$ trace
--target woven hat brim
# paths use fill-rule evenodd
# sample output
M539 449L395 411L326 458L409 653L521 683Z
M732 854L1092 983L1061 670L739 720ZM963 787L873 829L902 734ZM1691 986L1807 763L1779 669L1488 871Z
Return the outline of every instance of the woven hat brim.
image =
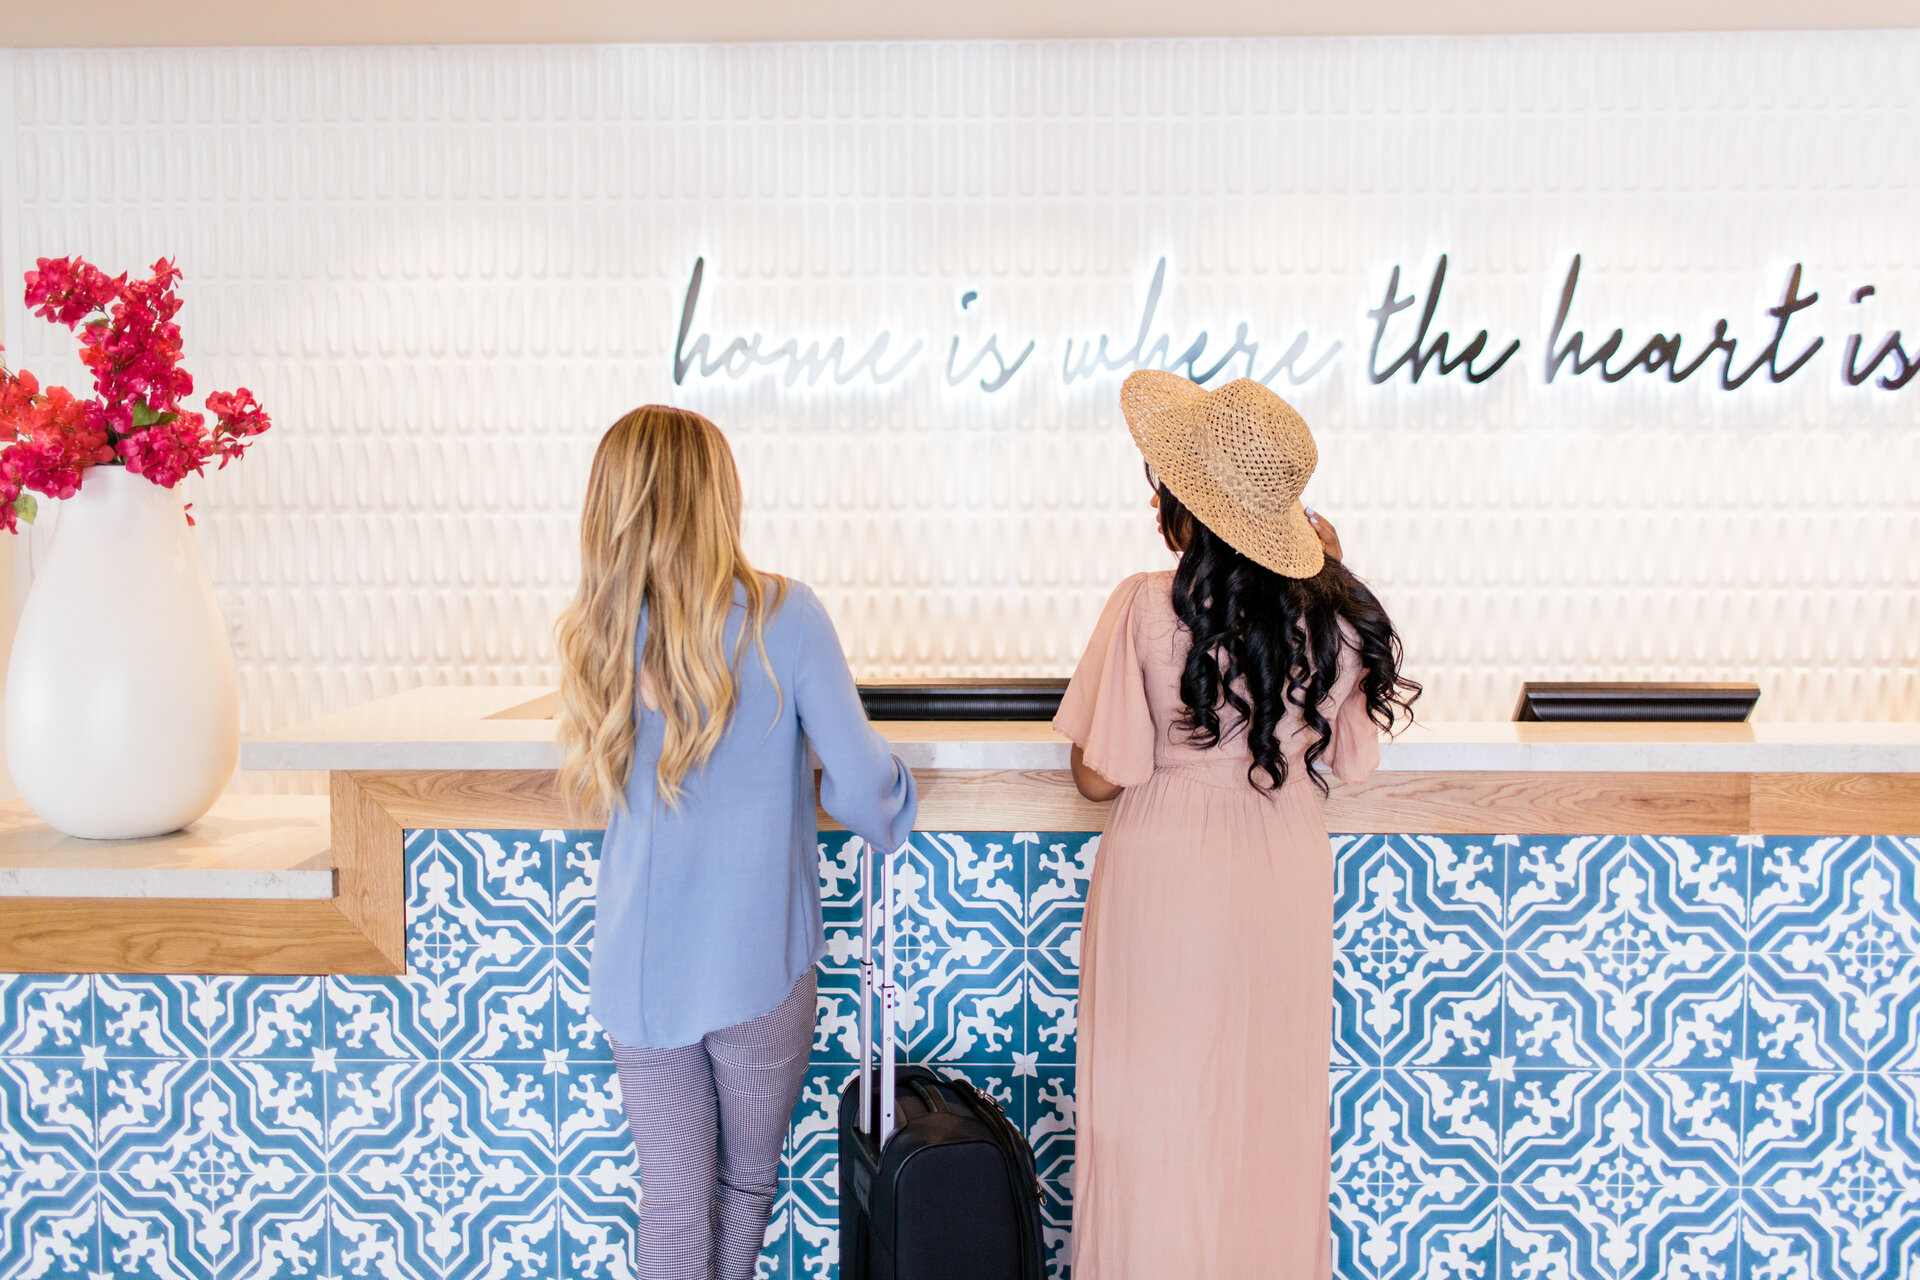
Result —
M1324 548L1298 499L1278 517L1253 513L1225 492L1205 473L1191 427L1206 391L1187 379L1161 370L1140 370L1129 376L1122 391L1123 413L1136 445L1159 478L1193 515L1236 550L1283 577L1304 579L1318 575L1325 563Z

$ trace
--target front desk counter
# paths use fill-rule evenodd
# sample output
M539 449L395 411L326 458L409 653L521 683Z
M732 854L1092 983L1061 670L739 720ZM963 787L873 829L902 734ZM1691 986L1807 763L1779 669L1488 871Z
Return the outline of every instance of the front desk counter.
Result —
M1909 1276L1920 1262L1920 725L1557 726L1492 723L1423 726L1384 746L1380 772L1328 800L1337 869L1333 1212L1338 1277ZM0 1025L0 1275L629 1276L636 1186L608 1051L585 1006L599 832L571 824L554 791L553 696L535 688L420 689L243 744L243 769L324 772L330 780L332 899L0 897ZM1042 724L900 723L881 726L918 776L921 818L901 887L907 1057L965 1072L1027 1126L1044 1177L1050 1270L1062 1274L1070 1213L1077 970L1082 912L1105 811L1073 791L1066 743ZM761 1275L830 1278L836 1274L834 1100L853 1066L858 908L853 842L823 817L819 849L829 930L814 1061L796 1118Z

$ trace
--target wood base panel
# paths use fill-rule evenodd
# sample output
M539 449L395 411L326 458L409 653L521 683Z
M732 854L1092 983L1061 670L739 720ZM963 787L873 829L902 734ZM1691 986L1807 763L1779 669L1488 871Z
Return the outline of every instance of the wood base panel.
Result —
M20 973L243 974L394 974L404 966L377 946L333 901L60 899L0 899L0 971Z
M330 818L336 889L333 900L0 898L0 972L188 974L397 974L405 972L405 877L402 830L352 774L336 773L331 778Z

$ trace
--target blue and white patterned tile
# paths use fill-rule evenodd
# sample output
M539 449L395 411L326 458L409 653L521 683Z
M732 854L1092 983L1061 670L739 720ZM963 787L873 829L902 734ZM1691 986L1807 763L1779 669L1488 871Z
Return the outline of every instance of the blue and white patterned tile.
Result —
M559 1182L553 1177L517 1177L506 1183L474 1177L471 1167L454 1168L444 1149L429 1150L417 1167L397 1167L374 1162L350 1174L336 1174L330 1181L329 1245L333 1268L345 1275L431 1277L435 1280L458 1280L478 1276L555 1276L565 1246L559 1207Z
M1486 1066L1496 1054L1502 1039L1502 959L1499 953L1479 951L1407 952L1385 945L1378 951L1338 951L1333 959L1337 1002L1342 1012L1339 1030L1343 1052L1357 1062L1371 1064L1391 1062L1453 1067Z
M449 991L456 1009L439 1041L442 1059L475 1058L545 1062L561 1047L562 1008L557 993L559 950L540 946L522 951L503 963L472 967L466 980Z
M1498 1098L1478 1073L1366 1071L1343 1083L1334 1097L1337 1131L1331 1177L1333 1216L1350 1244L1348 1256L1363 1275L1399 1274L1426 1248L1422 1240L1431 1226L1484 1215L1495 1199Z
M1016 1054L1025 1051L1027 994L1024 951L1017 948L981 947L919 952L904 970L899 1017L902 1044L908 1059L923 1062L1012 1063Z
M1813 1097L1807 1141L1795 1150L1782 1140L1753 1162L1747 1174L1756 1216L1772 1229L1796 1229L1820 1250L1814 1274L1851 1280L1901 1276L1896 1269L1920 1225L1920 1134L1915 1127L1913 1094L1883 1076L1849 1077L1846 1089Z
M1709 930L1718 935L1718 945L1735 950L1744 949L1751 928L1749 893L1752 859L1764 843L1756 837L1688 837L1637 835L1627 838L1642 874L1651 882L1649 897L1659 917L1688 931Z
M541 831L436 830L406 832L411 873L408 929L410 945L417 942L426 954L444 955L444 939L466 942L459 924L483 920L489 932L507 932L532 945L554 946L556 841Z
M860 985L857 970L823 965L817 972L816 1017L812 1057L815 1062L854 1062L858 1059L860 1042ZM868 1018L874 1018L873 1002L870 997Z
M548 860L553 876L553 943L558 946L590 947L593 939L594 910L600 855L601 833L596 831L542 831L538 839L549 848Z
M1447 837L1363 835L1335 839L1335 947L1340 950L1374 951L1384 946L1406 951L1451 953L1500 950L1505 933L1503 888L1509 854L1517 837L1481 836Z
M1741 1267L1718 1272L1725 1276L1826 1278L1818 1263L1823 1251L1823 1242L1830 1235L1823 1229L1806 1230L1806 1222L1771 1221L1766 1209L1749 1188L1741 1207L1737 1242ZM1894 1271L1883 1280L1902 1280L1914 1272L1903 1269ZM1702 1269L1694 1273L1703 1276L1714 1275L1714 1271Z
M1498 1208L1496 1187L1448 1182L1425 1189L1408 1180L1407 1170L1392 1167L1384 1163L1332 1188L1332 1224L1337 1273L1344 1280L1383 1280L1419 1277L1490 1276L1496 1252L1494 1225Z
M1505 1079L1480 1069L1386 1068L1379 1073L1378 1088L1362 1115L1365 1141L1378 1149L1392 1151L1426 1170L1426 1176L1451 1182L1496 1183L1502 1160L1500 1100Z
M327 1076L304 1063L160 1059L113 1070L103 1082L96 1154L99 1169L142 1178L171 1178L212 1204L241 1194L233 1189L328 1172Z
M856 936L860 930L862 894L861 869L862 842L850 832L819 832L816 844L821 881L823 914L830 931L838 927Z
M761 1252L755 1268L755 1280L786 1280L794 1274L795 1230L795 1184L782 1182L776 1196L766 1229Z
M931 925L942 946L963 946L977 941L1016 946L1024 945L1028 924L1028 844L1013 833L968 832L964 833L915 833L908 873L901 885L903 897L919 906L918 914Z
M1528 993L1551 1002L1594 1057L1613 1064L1639 1062L1667 1046L1674 1001L1693 1006L1738 987L1744 946L1727 919L1715 911L1687 915L1669 910L1671 874L1654 868L1649 850L1630 841L1612 839L1576 851L1577 841L1567 841L1558 857L1540 859L1540 871L1522 889L1581 887L1578 897L1565 892L1551 905L1530 910L1516 929L1508 964ZM1547 867L1568 880L1544 881Z
M1500 1080L1500 1158L1504 1180L1510 1182L1537 1161L1567 1158L1601 1133L1603 1107L1618 1087L1621 1074L1617 1071L1520 1068L1507 1069Z
M834 1280L839 1274L839 1232L837 1183L797 1180L787 1185L789 1228L786 1274L801 1280Z
M155 1032L165 1037L165 1052L215 1058L308 1058L323 1039L321 977L184 976L154 980L101 979L97 987L100 1027L114 1046L112 1054L137 1056L155 1049ZM157 1024L148 1022L149 1010L157 1016Z
M1768 837L1750 849L1748 904L1750 950L1764 950L1776 944L1782 932L1817 924L1843 910L1852 875L1872 857L1874 842L1870 837Z
M629 1135L617 1073L611 1061L570 1064L565 1072L549 1077L555 1094L557 1170L569 1176L583 1169L601 1167L605 1162L637 1172L637 1162Z
M1026 954L1027 970L1025 1019L1026 1023L1026 1051L1038 1063L1071 1065L1077 1061L1078 1037L1078 979L1077 956L1072 970L1062 968L1062 958L1050 950L1030 950Z
M476 1214L493 1202L513 1200L521 1188L556 1172L554 1091L548 1077L512 1077L487 1063L447 1063L430 1066L397 1063L373 1081L345 1080L336 1084L329 1120L331 1168L365 1178L372 1189L420 1183L424 1202L443 1203L445 1214Z
M1736 1186L1745 1162L1743 1134L1744 1106L1752 1074L1744 1070L1656 1070L1624 1073L1625 1085L1636 1090L1655 1116L1666 1150L1688 1154L1711 1169L1714 1181Z
M38 1280L89 1280L93 1277L113 1274L100 1257L98 1175L40 1162L29 1155L21 1162L23 1142L0 1134L0 1180L0 1263L0 1275Z
M1044 1067L1027 1076L1016 1072L1015 1082L1019 1089L1021 1112L1019 1120L1033 1150L1037 1175L1051 1199L1070 1202L1075 1145L1076 1077L1075 1068Z
M1913 1270L1920 1037L1920 996L1912 992L1915 842L1911 841L1367 837L1341 841L1334 1075L1336 1274L1379 1280L1434 1276L1577 1277L1767 1275L1892 1280ZM448 1277L491 1265L510 1275L631 1277L637 1178L607 1045L587 1007L593 836L566 832L412 833L415 974L391 978L0 978L0 1095L33 1118L0 1124L0 1249L47 1275L151 1271L174 1250L211 1276L218 1249L178 1241L193 1217L218 1218L194 1187L221 1188L225 1230L257 1274L287 1273L317 1248L333 1272ZM1050 1273L1060 1274L1069 1242L1079 938L1098 837L1015 832L920 838L901 876L904 974L918 1000L909 1057L936 1058L992 1090L1031 1134L1044 1186ZM851 1074L858 909L849 838L825 833L820 843L829 927L814 1056L783 1162L781 1231L760 1270L820 1278L832 1272L838 1091ZM306 1236L308 1182L321 1169L334 1179L331 1232Z
M824 1063L816 1061L804 1076L783 1158L782 1177L838 1185L839 1169L838 1133L840 1097L854 1074L853 1065L836 1062Z
M1041 1209L1042 1249L1047 1280L1069 1280L1071 1275L1072 1239L1072 1208L1070 1202L1050 1199Z
M78 1056L94 1036L93 1022L94 978L87 974L65 975L0 975L0 1056Z
M590 953L587 949L564 947L554 949L553 960L556 1002L553 1015L556 1053L564 1053L568 1062L612 1062L612 1046L604 1030L592 1015L590 1005Z
M0 1058L0 1276L84 1276L98 1266L94 1164L96 1142L92 1080L70 1059Z
M100 1174L100 1248L115 1277L130 1280L176 1280L204 1276L306 1277L321 1273L328 1255L329 1179L315 1174L245 1177L205 1168L189 1173L136 1168Z
M1777 1168L1804 1162L1833 1143L1845 1128L1845 1104L1857 1091L1861 1076L1832 1072L1758 1070L1742 1087L1739 1125L1743 1181L1752 1188L1769 1183Z
M1716 1178L1717 1162L1699 1151L1677 1150L1667 1141L1658 1105L1628 1080L1615 1077L1610 1088L1589 1098L1594 1104L1591 1125L1583 1124L1577 1140L1554 1149L1544 1142L1532 1144L1517 1167L1511 1161L1505 1173L1509 1204L1519 1221L1535 1226L1553 1225L1574 1247L1575 1275L1652 1278L1660 1275L1659 1261L1675 1234L1701 1229L1729 1212L1739 1200L1738 1187Z
M1781 982L1776 967L1750 953L1745 978L1745 1042L1742 1057L1761 1071L1839 1071L1846 1059L1826 1037L1830 1022L1831 996L1816 984L1789 971Z
M98 1139L97 1070L90 1069L76 1058L0 1058L0 1177L19 1176L31 1169L51 1177L58 1169L87 1170L94 1168Z
M1014 833L1012 839L1025 853L1027 896L1026 912L1028 947L1058 952L1072 961L1064 970L1077 973L1082 919L1101 840L1098 834Z
M91 1012L94 1038L110 1059L188 1057L204 1049L186 1010L196 995L190 978L146 975L99 975L94 981Z
M1902 842L1854 839L1805 842L1769 849L1754 895L1771 903L1757 929L1749 963L1762 986L1793 1000L1820 1024L1814 1036L1824 1052L1849 1067L1876 1070L1920 1064L1920 1056L1902 1034L1920 1022L1920 912L1914 901L1915 871Z
M639 1197L638 1179L609 1166L606 1161L595 1158L573 1175L560 1177L558 1185L559 1267L554 1274L562 1280L634 1280L634 1243Z
M443 1055L496 1035L525 1040L525 1011L551 976L553 946L551 849L530 832L409 832L412 878L407 937L409 978L418 984L417 1008L428 1035Z
M323 979L321 1012L325 1053L338 1062L433 1061L439 1056L438 1034L423 1012L423 1004L432 994L428 984L412 976L392 978L336 975Z

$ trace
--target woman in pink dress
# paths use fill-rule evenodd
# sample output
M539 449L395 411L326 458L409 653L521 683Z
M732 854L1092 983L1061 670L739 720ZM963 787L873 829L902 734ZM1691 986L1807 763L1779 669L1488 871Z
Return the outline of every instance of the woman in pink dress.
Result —
M1164 538L1180 559L1174 571L1128 577L1112 594L1053 723L1074 742L1073 771L1082 794L1114 803L1095 863L1081 948L1073 1280L1329 1280L1329 1092L1333 940L1333 861L1321 806L1328 778L1359 782L1378 764L1377 735L1409 712L1420 687L1400 675L1400 641L1375 596L1342 564L1333 528L1298 501L1318 457L1306 423L1272 390L1245 378L1210 393L1171 373L1140 371L1127 378L1121 402L1131 431L1147 460Z

